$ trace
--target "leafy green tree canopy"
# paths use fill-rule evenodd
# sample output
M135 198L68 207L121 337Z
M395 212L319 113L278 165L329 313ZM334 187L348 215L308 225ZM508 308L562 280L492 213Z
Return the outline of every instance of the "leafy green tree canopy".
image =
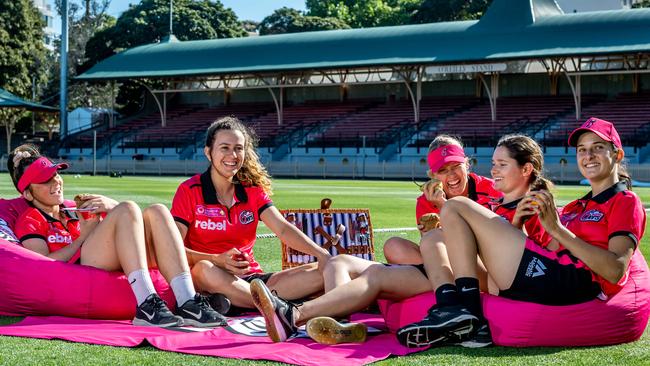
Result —
M277 10L272 14L263 19L258 28L260 35L264 35L290 33L327 30L342 29L351 28L346 23L339 19L328 17L305 16L303 13L295 9L284 7Z
M411 18L411 23L430 23L448 21L471 20L478 19L482 16L489 6L492 0L424 0L413 12Z
M306 0L307 14L311 16L328 17L333 17L345 22L354 28L397 25L405 24L409 24L410 13L417 7L421 0Z

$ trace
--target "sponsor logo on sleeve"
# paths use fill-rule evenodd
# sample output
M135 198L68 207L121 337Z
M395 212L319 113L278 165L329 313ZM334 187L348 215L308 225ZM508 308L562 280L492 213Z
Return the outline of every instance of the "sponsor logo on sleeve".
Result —
M239 216L240 222L243 224L249 224L254 221L254 216L252 212L250 211L244 210L246 211L242 211Z

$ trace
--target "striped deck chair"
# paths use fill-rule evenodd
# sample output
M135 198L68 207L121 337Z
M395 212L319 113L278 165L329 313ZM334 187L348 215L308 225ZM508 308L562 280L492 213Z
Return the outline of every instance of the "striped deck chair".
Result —
M335 209L323 208L321 209L300 209L280 210L284 217L291 223L296 226L316 243L329 251L332 255L343 254L354 255L367 260L374 260L374 251L372 227L368 209ZM282 269L290 268L315 261L315 257L292 249L282 242ZM321 206L329 207L329 203Z

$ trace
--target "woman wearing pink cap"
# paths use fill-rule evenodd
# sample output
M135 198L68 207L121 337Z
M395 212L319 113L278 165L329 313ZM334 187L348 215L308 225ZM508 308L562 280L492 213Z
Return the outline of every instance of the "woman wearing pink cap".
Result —
M463 196L477 202L482 205L487 207L492 200L500 198L503 194L494 188L494 182L490 179L476 174L469 171L469 164L460 140L449 135L439 135L430 143L427 161L430 169L426 172L428 176L441 182L442 190L438 189L433 185L426 185L423 194L417 198L416 207L416 223L420 224L422 216L431 213L439 214L441 208L447 200L454 197ZM422 258L419 246L412 241L399 237L392 237L387 240L384 246L384 255L389 263L412 264L422 264Z
M202 326L214 326L225 325L225 319L208 305L207 300L195 292L183 248L183 244L169 211L162 205L153 205L142 212L134 202L128 201L120 203L100 195L88 195L80 207L67 207L63 194L63 179L57 172L68 168L67 163L55 164L39 154L37 149L30 145L22 145L12 152L9 157L8 166L14 185L30 206L18 216L15 225L15 234L25 248L56 260L86 265L110 271L123 271L127 276L137 302L136 314L132 324L164 327L185 325ZM179 316L173 315L155 291L147 266L157 266L170 284L177 300ZM80 212L91 214L88 218L76 214Z
M441 212L444 239L455 278L477 278L477 252L481 258L496 287L491 292L511 299L550 305L574 304L615 295L627 281L630 260L644 232L646 215L640 199L630 189L630 179L622 165L624 154L620 138L612 123L596 118L591 118L570 134L569 145L576 146L576 156L580 173L590 182L591 190L587 195L564 206L558 215L551 193L545 190L529 192L522 207L537 214L544 229L552 238L552 244L561 245L562 250L554 252L545 249L521 231L504 221L495 213L464 197L453 198L444 205ZM471 329L464 337L469 337L478 324L478 317L466 311L459 311L457 303L433 307L422 321L402 327L396 335L402 344L414 347L446 343L449 334L458 334L463 329ZM480 298L476 297L474 307L480 307Z

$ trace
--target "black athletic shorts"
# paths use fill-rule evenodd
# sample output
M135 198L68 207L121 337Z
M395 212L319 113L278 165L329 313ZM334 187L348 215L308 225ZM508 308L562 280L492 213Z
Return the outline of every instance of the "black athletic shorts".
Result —
M409 266L413 267L417 269L427 278L428 278L426 271L423 264L390 264L384 263L385 266Z
M599 284L593 281L591 272L566 250L559 253L552 252L542 248L529 238L512 285L509 289L498 292L500 296L521 301L550 305L567 305L581 303L592 300L598 296L601 291Z
M266 284L270 278L273 274L273 272L269 273L255 273L241 277L240 278L245 281L249 283L253 280L255 279L259 279Z

